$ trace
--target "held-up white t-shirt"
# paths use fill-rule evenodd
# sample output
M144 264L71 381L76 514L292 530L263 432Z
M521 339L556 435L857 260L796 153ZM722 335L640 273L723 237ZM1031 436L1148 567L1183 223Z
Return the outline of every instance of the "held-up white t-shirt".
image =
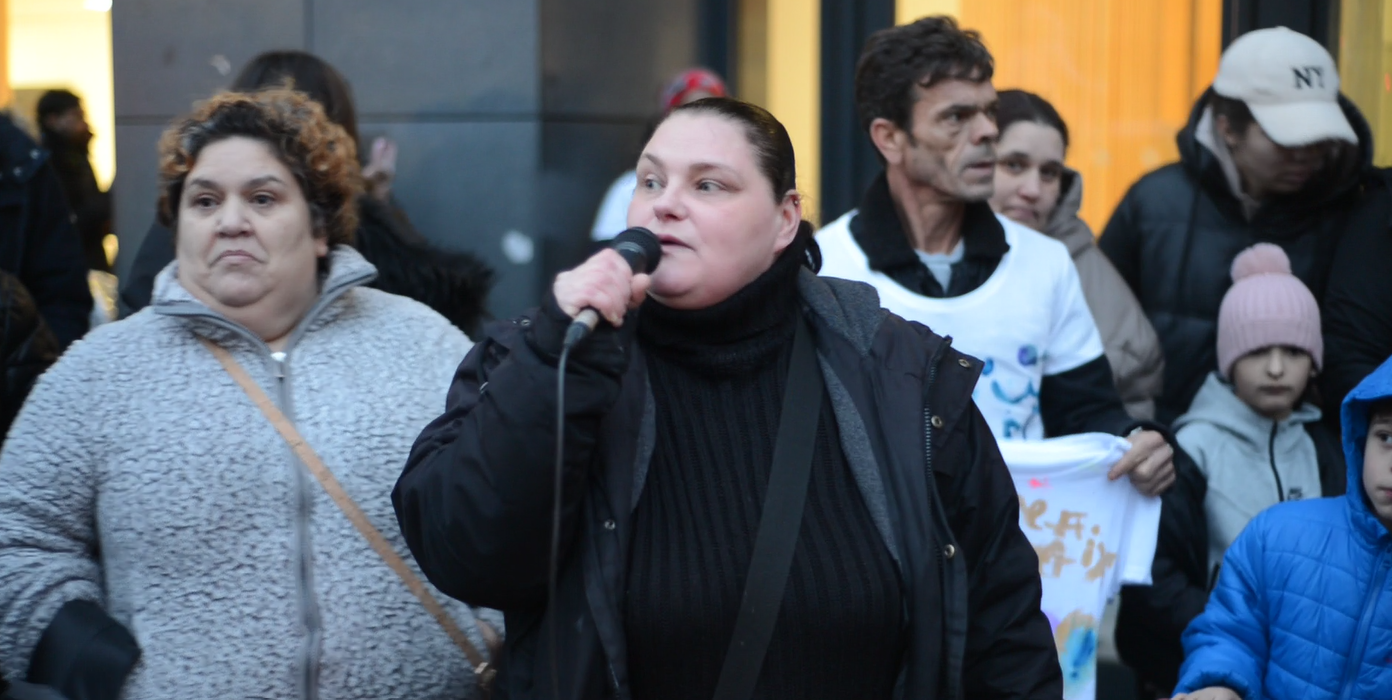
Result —
M824 260L820 274L869 283L877 289L883 307L908 320L923 323L939 335L952 336L954 348L983 360L983 369L973 397L998 440L1044 438L1038 394L1044 377L1072 370L1103 355L1103 344L1081 288L1078 273L1064 244L998 215L1010 247L989 279L979 288L955 298L931 298L908 290L883 273L869 269L867 258L850 233L849 222L858 213L854 210L821 230L816 237Z
M1131 445L1124 439L1098 432L1037 441L1001 441L1000 450L1014 481L1020 500L1020 526L1038 554L1043 593L1041 606L1051 624L1063 674L1065 700L1091 700L1095 699L1098 634L1107 602L1118 594L1123 584L1150 585L1161 509L1160 498L1141 495L1127 478L1111 482L1106 475Z

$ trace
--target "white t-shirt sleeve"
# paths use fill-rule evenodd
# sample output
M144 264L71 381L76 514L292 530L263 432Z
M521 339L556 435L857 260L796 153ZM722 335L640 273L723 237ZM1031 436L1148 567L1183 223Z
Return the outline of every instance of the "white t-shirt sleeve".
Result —
M1122 585L1150 585L1152 581L1151 572L1157 544L1162 504L1160 497L1143 495L1127 481L1129 516L1126 520L1127 527L1123 535L1118 567L1119 579L1109 597L1114 596Z
M1095 321L1087 304L1076 268L1066 250L1060 244L1058 252L1063 258L1056 280L1053 297L1052 326L1043 365L1043 376L1055 375L1074 369L1094 360L1105 353ZM1058 260L1050 260L1054 264L1059 264Z
M593 240L600 241L612 239L627 228L627 219L628 211L637 183L636 171L631 170L621 175L608 189L596 215L591 234Z

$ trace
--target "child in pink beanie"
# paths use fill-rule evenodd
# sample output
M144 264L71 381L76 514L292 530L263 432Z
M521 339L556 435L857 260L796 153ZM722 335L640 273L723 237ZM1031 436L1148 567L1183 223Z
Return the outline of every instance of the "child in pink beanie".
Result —
M1288 257L1279 246L1262 242L1240 253L1232 265L1233 284L1220 305L1217 339L1218 371L1209 376L1187 413L1174 423L1178 443L1195 461L1208 481L1204 504L1209 534L1209 570L1215 577L1225 551L1253 516L1279 502L1343 494L1346 471L1338 441L1319 426L1320 410L1304 400L1308 384L1322 366L1323 352L1319 307L1310 291L1292 274Z

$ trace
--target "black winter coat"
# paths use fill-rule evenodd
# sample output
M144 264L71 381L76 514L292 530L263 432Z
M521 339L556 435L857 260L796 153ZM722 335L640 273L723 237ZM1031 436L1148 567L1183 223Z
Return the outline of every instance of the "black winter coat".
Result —
M547 607L556 406L557 350L568 319L551 301L545 309L510 323L493 324L458 370L444 414L421 433L392 497L405 538L425 574L443 592L470 603L502 609L507 617L507 647L497 689L503 698L550 698L555 687L568 699L630 698L621 603L635 508L653 442L655 416L641 352L631 336L634 318L620 330L601 326L572 356L567 371L561 567L555 605ZM884 514L876 526L899 565L906 599L905 623L910 639L896 698L1057 698L1062 695L1061 675L1048 622L1041 612L1037 558L1018 526L1018 497L989 429L971 399L981 362L952 350L941 337L882 310L872 287L818 277L804 270L798 286L805 316L811 325L847 457L870 512ZM557 648L559 679L550 673L552 643ZM547 636L554 615L558 639Z
M63 349L87 331L93 303L87 279L87 269L77 236L71 223L68 205L47 153L6 116L0 113L0 269L16 276L33 298L39 312Z
M1351 223L1336 252L1321 311L1325 348L1325 363L1319 380L1324 402L1326 423L1339 435L1339 408L1349 392L1392 355L1392 274L1388 267L1392 257L1392 171L1385 170L1379 187L1369 188L1370 203L1359 210L1357 223Z
M1186 126L1177 136L1181 161L1145 175L1127 192L1102 234L1099 245L1135 293L1161 340L1165 357L1164 389L1157 401L1157 419L1168 424L1186 411L1207 375L1216 369L1216 326L1221 299L1231 285L1230 266L1238 253L1260 241L1279 244L1290 258L1293 271L1320 300L1323 296L1335 247L1364 198L1364 188L1378 179L1371 165L1374 140L1366 122L1354 104L1341 96L1339 104L1360 138L1359 147L1334 160L1298 195L1271 200L1256 211L1251 221L1245 218L1242 205L1233 195L1216 156L1196 140L1196 127L1208 104L1211 91L1199 99Z
M27 290L14 275L0 269L0 367L3 371L3 391L0 395L0 444L37 378L58 358L59 350L57 342L48 328Z
M368 286L420 301L445 317L467 334L474 336L487 316L486 301L495 276L486 263L470 253L441 250L428 242L415 230L402 211L367 196L359 197L359 223L353 246L378 269L378 277ZM175 256L172 231L155 222L149 230L121 287L120 296L122 317L129 316L149 304L156 276Z

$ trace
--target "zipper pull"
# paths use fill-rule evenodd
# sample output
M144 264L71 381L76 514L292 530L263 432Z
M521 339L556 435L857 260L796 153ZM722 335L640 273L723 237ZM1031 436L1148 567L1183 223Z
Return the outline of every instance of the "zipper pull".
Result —
M286 354L283 352L272 352L271 357L275 363L276 379L283 379L285 375L284 369L284 365L286 358Z

